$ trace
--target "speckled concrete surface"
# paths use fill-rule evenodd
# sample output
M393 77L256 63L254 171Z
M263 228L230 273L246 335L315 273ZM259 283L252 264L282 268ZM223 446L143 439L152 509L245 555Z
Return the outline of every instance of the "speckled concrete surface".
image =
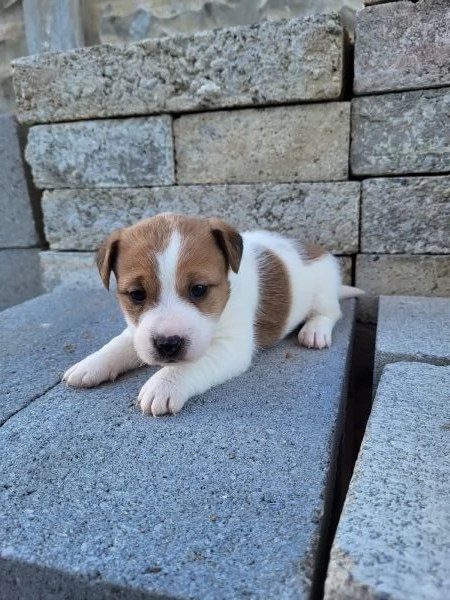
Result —
M260 353L248 373L190 401L177 417L151 418L142 416L134 404L138 390L149 375L150 368L141 370L93 390L73 390L51 381L51 388L24 408L9 418L0 430L2 497L0 570L3 596L9 599L33 600L41 594L48 598L202 598L308 598L321 534L326 531L337 444L343 416L342 393L345 388L347 361L354 317L354 301L344 303L345 318L337 325L332 348L321 352L301 349L292 337L271 350ZM114 320L105 325L96 318L104 311L112 320L116 314L110 304L99 301L89 324L76 324L77 355L64 355L63 345L73 342L60 315L61 335L48 338L52 356L60 356L58 368L72 361L119 325ZM14 393L29 400L36 386L30 391L26 375L46 369L40 354L29 352L21 363L18 349L15 355L23 386ZM79 311L87 299L74 295L71 301L75 311Z
M450 490L450 415L449 410L450 368L424 364L402 362L385 367L333 545L326 584L325 600L401 600L447 600L450 587L450 505L448 501Z

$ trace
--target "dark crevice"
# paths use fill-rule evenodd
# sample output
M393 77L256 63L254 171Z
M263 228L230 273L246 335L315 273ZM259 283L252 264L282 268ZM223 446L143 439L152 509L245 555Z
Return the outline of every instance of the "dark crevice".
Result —
M48 387L41 393L34 396L27 401L28 402L10 414L4 419L0 419L0 428L4 425L12 418L19 413L27 408L35 401L41 398L60 384L60 379L56 383Z
M317 558L316 577L312 587L311 600L321 600L323 596L331 549L358 455L372 407L373 371L375 349L376 325L356 322L354 327L353 346L350 358L347 403L343 411L343 430L340 439L335 474L330 472L329 499L324 508L324 526L321 532L321 551Z
M414 172L400 173L378 174L370 174L356 175L352 173L349 173L349 181L359 181L361 182L367 179L400 179L407 178L438 177L442 177L450 175L450 170L446 171L432 172Z

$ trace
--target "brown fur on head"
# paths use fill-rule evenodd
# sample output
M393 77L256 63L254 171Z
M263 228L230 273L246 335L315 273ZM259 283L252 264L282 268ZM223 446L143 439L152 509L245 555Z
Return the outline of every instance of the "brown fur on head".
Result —
M164 248L172 229L180 229L180 233L193 234L195 241L196 232L201 222L204 236L207 224L217 245L223 254L227 265L237 274L239 268L243 250L242 238L238 231L225 222L217 218L212 218L205 220L183 217L176 215L163 214L156 217L138 222L136 225L123 229L115 230L102 244L97 254L97 265L101 279L107 290L110 286L110 275L112 270L117 277L116 267L119 251L119 243L122 237L127 247L134 239L138 245L142 245L143 240L139 239L138 230L147 226L148 240L149 247L153 247L156 252L161 252Z
M134 340L139 356L146 362L153 364L158 360L151 340L160 337L178 336L183 339L184 359L193 361L204 352L212 337L218 320L228 301L230 294L229 269L235 272L239 270L243 249L242 237L233 227L218 219L203 219L170 214L162 214L116 231L103 243L98 253L97 263L104 286L109 287L111 271L115 273L119 301L127 322L136 329Z

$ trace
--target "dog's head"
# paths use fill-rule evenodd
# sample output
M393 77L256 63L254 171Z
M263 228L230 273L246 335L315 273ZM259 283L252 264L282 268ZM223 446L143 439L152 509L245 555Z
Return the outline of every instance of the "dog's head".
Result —
M97 263L104 286L109 288L111 270L116 276L119 301L127 322L134 331L134 341L136 350L141 359L149 364L164 364L183 361L193 361L203 355L211 341L218 321L227 303L230 294L229 269L238 273L243 247L242 237L234 228L217 218L199 219L166 213L140 222L133 226L115 231L102 245L97 256Z

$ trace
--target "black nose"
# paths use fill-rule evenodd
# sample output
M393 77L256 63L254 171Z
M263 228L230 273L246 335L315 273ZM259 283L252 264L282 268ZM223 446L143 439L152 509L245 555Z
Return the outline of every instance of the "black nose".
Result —
M177 335L171 336L156 336L152 338L152 342L160 357L164 359L169 359L174 358L179 355L184 345L184 339Z

